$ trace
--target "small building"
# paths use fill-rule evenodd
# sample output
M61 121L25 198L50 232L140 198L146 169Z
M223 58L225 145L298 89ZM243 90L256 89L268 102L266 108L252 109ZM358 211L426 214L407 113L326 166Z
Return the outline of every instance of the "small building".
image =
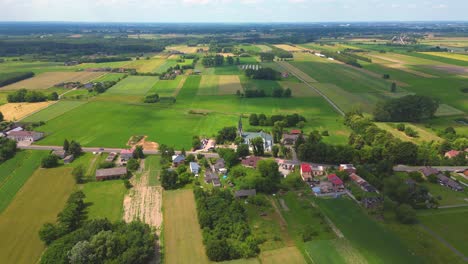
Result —
M185 162L185 156L180 154L178 155L173 155L172 158L172 162L174 167L177 167Z
M446 152L444 156L447 158L451 159L457 156L461 153L463 152L455 150L451 150L447 152Z
M294 145L299 137L302 136L299 134L283 134L282 139L283 140L281 140L284 145Z
M226 171L225 164L225 160L223 158L219 158L213 166L215 171L218 173L225 173Z
M116 168L100 169L96 171L96 180L98 181L114 179L118 179L122 177L127 175L127 168L125 167L118 167Z
M449 188L455 191L463 191L463 187L461 185L450 178L442 174L438 174L437 177L440 184Z
M7 136L8 135L12 132L22 131L25 130L21 127L16 127L6 132Z
M328 181L332 183L336 190L343 190L344 188L343 181L335 174L331 174L329 175L328 176Z
M132 158L133 158L133 149L123 149L122 151L121 149L120 156L120 160L123 162L127 161Z
M312 174L315 178L315 176L320 176L324 175L325 171L324 167L320 165L313 165L311 166Z
M64 159L66 156L66 152L63 150L55 150L51 153L56 156L57 156L61 159Z
M90 89L94 87L94 83L86 83L84 86L85 89Z
M66 156L64 159L63 157L64 164L71 164L69 163L73 162L74 158L74 155L70 155Z
M310 165L306 163L302 163L300 168L300 172L301 176L304 181L308 182L312 181L313 178L312 173L312 169Z
M356 168L352 165L354 164L340 164L339 169L341 171L345 171L349 174L356 173Z
M290 131L290 134L297 135L298 135L302 134L301 130L295 129L294 129Z
M255 196L256 194L256 189L247 189L245 190L240 190L236 191L234 195L236 199L237 198L246 198L251 196Z
M241 164L246 167L254 168L254 170L257 166L258 160L259 162L262 158L261 157L253 156L249 156L247 157L241 161Z
M7 136L10 139L14 140L18 142L25 141L34 142L43 138L44 134L45 133L40 132L30 131L12 131L14 132L9 132Z
M191 173L196 174L194 175L198 176L200 169L200 165L199 167L198 163L194 162L190 162L189 166L190 168Z
M221 187L221 183L219 178L214 178L212 181L213 186L216 187Z
M464 175L468 177L468 169L466 169L463 173Z
M437 169L430 167L425 167L420 170L420 172L424 175L422 176L427 177L431 175L436 175L440 173L441 172Z

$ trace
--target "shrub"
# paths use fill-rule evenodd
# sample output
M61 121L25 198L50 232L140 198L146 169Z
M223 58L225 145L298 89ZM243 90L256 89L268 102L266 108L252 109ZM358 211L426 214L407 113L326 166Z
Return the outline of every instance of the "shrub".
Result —
M58 166L59 162L59 157L53 154L50 154L42 159L41 163L41 167L46 168L53 168Z

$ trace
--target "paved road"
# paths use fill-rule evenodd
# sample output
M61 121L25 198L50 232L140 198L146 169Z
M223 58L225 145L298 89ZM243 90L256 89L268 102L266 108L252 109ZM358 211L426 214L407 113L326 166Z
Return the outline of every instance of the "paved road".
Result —
M275 62L279 65L284 69L291 73L305 84L316 92L324 98L337 112L343 116L346 114L334 103L334 102L318 89L313 86L309 83L307 82L299 76L292 72L286 69L281 63L277 62ZM286 61L285 63L287 63Z
M393 170L399 172L407 172L418 171L426 167L424 166L410 166L402 165L398 165L393 167ZM468 166L430 166L433 168L437 169L441 171L460 172L464 171L464 170L468 169Z
M84 147L82 148L83 152L102 152L107 153L114 152L118 153L123 149L119 148L109 148L89 147ZM46 146L34 145L31 145L27 146L19 146L17 147L21 149L40 150L61 150L64 148L61 146ZM216 153L191 152L187 151L186 154L202 154L206 157L211 158L217 158L220 156ZM160 154L159 151L149 151L148 150L144 151L145 156L146 155L153 155ZM180 154L180 151L176 151L176 154Z

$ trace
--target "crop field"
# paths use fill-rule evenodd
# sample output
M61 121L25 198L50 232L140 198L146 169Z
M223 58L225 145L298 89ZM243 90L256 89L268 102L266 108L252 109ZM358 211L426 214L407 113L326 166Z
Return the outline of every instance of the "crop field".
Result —
M203 75L201 79L200 86L197 95L216 95L218 92L218 88L219 80L220 76L216 75Z
M63 66L63 63L57 62L46 62L32 61L34 62L28 61L8 61L0 64L0 72L4 73L11 72L26 72L30 71L38 74L46 72L69 71L75 71L76 69L71 67L67 67Z
M29 103L8 103L0 106L0 112L4 115L4 119L10 121L16 121L20 120L25 117L30 115L43 109L48 107L49 106L55 102L45 101L47 102Z
M338 238L340 239L326 240L315 240L305 243L305 248L307 256L316 264L341 263L368 263L357 250L352 247L349 241L345 238Z
M243 90L242 86L241 86L239 77L236 75L220 75L222 76L214 75L203 75L200 83L200 87L198 91L197 95L234 95L238 90L241 91Z
M154 86L147 92L150 93L157 93L161 96L169 96L176 97L178 93L184 84L187 77L185 76L178 76L173 80L160 80L154 84Z
M51 222L55 222L56 216L63 208L68 197L75 187L74 180L71 174L71 168L62 167L53 169L37 169L34 173L24 185L6 210L0 214L0 233L2 238L0 241L0 259L5 263L12 263L25 264L36 263L45 247L42 241L39 240L38 232L44 223Z
M86 83L99 77L104 74L101 72L47 72L35 76L31 78L24 80L2 87L1 89L6 90L16 90L24 88L27 89L46 89L52 87L56 84L64 82L77 82Z
M276 47L280 49L282 49L286 51L291 52L302 51L303 49L299 47L294 46L286 44L280 44L276 45L273 45Z
M287 247L279 249L269 251L265 251L261 253L259 257L261 261L262 264L286 264L284 263L293 264L301 264L306 263L306 262L301 254L301 253L297 248L293 246L294 247Z
M466 239L466 233L462 231L466 226L466 220L468 216L468 211L467 207L460 207L462 208L441 209L437 210L423 211L417 214L422 224L426 226L449 242L453 246L466 256L468 256L468 242Z
M188 47L190 46L184 45L180 45L178 46L174 46L166 47L166 50L172 51L170 50L177 51L184 53L196 53L198 49L208 50L208 47L202 46Z
M295 97L314 97L319 96L313 89L309 87L305 84L301 82L289 82L283 81L279 83L284 89L288 88L292 90L292 95Z
M60 100L60 101L46 108L39 112L37 112L25 118L21 121L27 122L31 122L48 121L57 117L69 111L86 103L85 101L72 101Z
M156 156L152 155L154 156L147 156L145 159L145 167L149 172L147 185L150 186L155 186L160 184L159 176L160 174L161 169L160 162L161 157L160 156Z
M85 202L90 204L87 210L89 219L93 219L106 218L112 221L118 221L122 219L123 211L123 203L124 197L127 191L123 183L123 180L111 180L113 181L91 182L85 184L82 191L85 193L86 197Z
M125 68L129 68L136 69L138 73L139 72L146 73L150 72L154 72L160 68L165 62L165 59L152 58L148 60L146 59L135 60L125 66Z
M241 49L245 51L243 52L249 52L254 53L263 52L259 45L244 44L242 45L237 46L238 49ZM261 45L267 47L269 46ZM271 51L271 48L270 49Z
M192 190L178 190L176 191L165 191L163 197L164 219L163 238L164 236L164 257L165 263L186 263L188 259L192 263L210 263L205 253L205 248L202 241L202 233L198 221L194 196Z
M120 78L121 78L126 74L120 73L108 73L104 75L94 80L94 81L99 82L112 81L116 81Z
M421 54L426 54L430 55L437 56L445 58L455 59L456 60L467 61L468 63L468 55L464 54L455 53L441 52L424 52Z
M129 76L118 83L109 89L106 93L107 94L131 95L145 95L153 86L159 79L155 77L149 76Z
M261 51L262 52L271 52L272 48L266 45L256 45Z
M420 259L412 255L397 236L367 216L353 201L343 198L338 199L317 199L316 202L322 210L341 231L346 239L348 239L352 246L370 263L419 263Z
M295 67L289 63L284 61L281 61L277 62L282 68L296 75L304 81L309 83L313 83L317 82L316 80L311 77L307 74Z
M35 151L21 151L16 154L14 158L8 160L0 165L0 214L6 209L17 193L33 173L40 165L41 158L45 156L47 152Z

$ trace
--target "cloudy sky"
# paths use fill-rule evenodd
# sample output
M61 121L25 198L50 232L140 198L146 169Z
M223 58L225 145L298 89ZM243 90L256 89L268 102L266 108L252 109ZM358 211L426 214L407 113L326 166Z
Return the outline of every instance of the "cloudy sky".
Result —
M337 21L420 21L443 20L468 20L468 0L0 0L0 21L75 21L98 22L314 22Z

